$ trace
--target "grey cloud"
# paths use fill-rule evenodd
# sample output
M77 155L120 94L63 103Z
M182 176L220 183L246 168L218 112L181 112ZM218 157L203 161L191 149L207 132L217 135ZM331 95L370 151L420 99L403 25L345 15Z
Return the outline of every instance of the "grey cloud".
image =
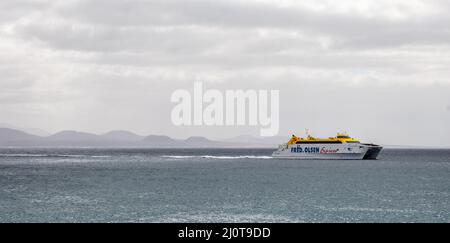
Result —
M183 59L183 55L191 55L203 58L202 54L219 53L226 55L230 53L247 54L250 59L252 53L267 54L268 59L275 59L282 54L288 53L286 60L293 54L298 56L323 50L329 52L370 49L397 48L402 46L439 44L448 45L450 38L450 28L443 23L450 22L450 17L443 15L393 20L346 14L315 12L300 8L285 8L270 4L245 3L234 1L211 1L201 0L187 1L161 0L149 1L131 1L101 0L99 1L75 1L49 8L48 13L40 16L35 21L15 24L14 30L17 35L27 41L36 40L52 48L93 52L113 52L154 54L173 55L175 59ZM258 35L259 29L267 32L266 36ZM321 40L327 40L324 46Z
M116 129L129 129L145 134L156 133L182 137L197 135L222 137L257 131L253 128L197 128L175 127L170 124L170 93L177 88L192 89L192 81L206 81L206 87L220 89L281 89L282 134L307 127L317 131L325 129L328 134L343 129L356 132L355 136L390 138L390 133L396 136L382 143L408 143L407 137L424 137L421 127L428 126L434 141L450 142L441 133L448 132L449 113L442 110L449 102L450 63L449 28L448 3L438 2L442 11L435 14L414 15L398 19L350 12L316 11L300 7L280 7L275 4L238 1L173 1L120 1L116 0L74 1L1 1L0 6L0 77L0 101L1 121L23 126L40 127L50 131L72 129L99 132ZM373 128L382 125L387 131Z
M78 51L97 52L111 52L134 53L149 52L163 54L172 52L181 54L186 53L196 53L209 50L207 49L219 44L224 38L222 33L212 32L186 28L167 30L162 31L150 28L119 28L100 26L75 26L69 23L61 23L50 27L44 25L31 23L23 26L17 26L16 32L22 39L33 39L45 44L52 48Z
M272 4L254 3L245 3L234 1L208 1L204 0L184 1L165 0L147 1L105 1L81 1L60 10L61 15L77 21L83 21L87 23L114 26L188 26L193 25L220 28L234 28L241 29L258 28L299 30L312 34L319 34L334 37L337 43L337 47L387 47L407 44L448 43L450 36L449 26L444 23L450 22L450 18L446 13L437 16L417 17L408 18L403 20L391 20L379 18L370 18L355 14L319 13L300 8L294 8L280 7ZM444 4L443 9L450 9L448 5Z
M16 32L25 39L36 39L47 44L51 47L67 50L93 52L98 53L89 59L96 63L145 66L196 65L219 66L233 68L252 68L258 66L297 66L315 68L377 68L410 71L414 69L411 65L418 64L407 57L397 56L388 57L352 52L335 52L321 48L315 39L291 36L287 34L276 32L264 37L259 36L258 31L240 31L234 32L220 31L198 28L189 29L183 28L168 29L163 31L149 28L132 28L114 29L110 27L88 27L72 28L68 25L58 25L51 28L33 24L19 27Z
M48 1L40 1L18 0L13 1L0 1L0 23L5 22L13 22L22 17L33 13L47 11L52 4Z

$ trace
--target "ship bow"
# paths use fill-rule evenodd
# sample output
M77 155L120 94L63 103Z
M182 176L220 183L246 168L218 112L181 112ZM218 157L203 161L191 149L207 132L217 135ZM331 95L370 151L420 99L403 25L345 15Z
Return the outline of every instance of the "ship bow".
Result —
M372 160L377 159L378 156L382 149L382 147L378 145L372 144L364 144L369 147L368 148L368 149L363 158L363 159L368 160Z

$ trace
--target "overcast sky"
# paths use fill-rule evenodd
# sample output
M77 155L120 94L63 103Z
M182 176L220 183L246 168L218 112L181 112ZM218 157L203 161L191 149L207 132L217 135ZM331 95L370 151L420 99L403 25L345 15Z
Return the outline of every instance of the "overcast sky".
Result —
M170 113L174 104L170 102L171 93L179 88L192 89L194 81L204 81L205 88L224 89L280 89L280 135L304 132L305 127L318 136L328 136L337 131L345 131L366 141L387 144L420 145L450 145L450 1L425 0L322 1L266 0L255 1L215 0L170 0L148 1L106 0L69 0L59 1L37 0L1 0L0 5L0 122L23 127L38 127L53 133L62 130L78 130L97 133L118 129L125 129L141 134L166 134L178 138L199 135L217 139L242 134L259 134L259 127L175 127L170 120Z

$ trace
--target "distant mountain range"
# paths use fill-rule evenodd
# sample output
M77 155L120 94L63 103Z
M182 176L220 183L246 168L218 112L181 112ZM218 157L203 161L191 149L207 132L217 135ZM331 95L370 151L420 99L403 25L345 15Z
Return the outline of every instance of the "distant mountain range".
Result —
M269 137L265 138L255 137L248 135L244 135L233 138L217 141L202 137L191 137L183 140L175 139L167 136L157 135L141 136L128 131L113 131L100 135L76 131L63 131L50 135L37 135L17 129L9 128L0 128L0 147L13 146L36 147L137 147L160 148L173 148L177 147L181 148L232 147L275 147L287 139L284 137Z
M51 135L50 133L41 129L35 128L27 128L19 127L6 123L0 123L0 128L8 128L16 130L19 130L32 135L43 136L47 136Z

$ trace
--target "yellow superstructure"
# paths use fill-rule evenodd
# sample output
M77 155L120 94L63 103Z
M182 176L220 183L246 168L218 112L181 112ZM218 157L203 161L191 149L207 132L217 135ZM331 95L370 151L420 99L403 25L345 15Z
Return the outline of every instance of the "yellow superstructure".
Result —
M357 143L360 141L358 140L350 137L348 134L344 133L336 133L338 134L334 137L324 138L316 138L309 135L305 138L299 137L292 135L292 137L289 141L288 144L290 145L294 144L309 143Z

